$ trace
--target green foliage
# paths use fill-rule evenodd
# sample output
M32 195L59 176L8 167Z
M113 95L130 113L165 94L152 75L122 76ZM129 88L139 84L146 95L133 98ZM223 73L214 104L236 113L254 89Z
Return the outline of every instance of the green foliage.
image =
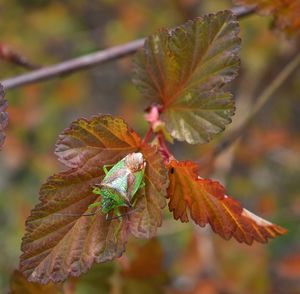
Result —
M234 104L230 93L222 91L221 87L235 78L239 67L239 56L240 40L238 36L239 26L234 16L229 11L225 11L198 18L172 30L164 29L146 39L144 48L135 58L134 81L141 93L152 102L161 106L161 114L160 119L165 122L167 129L174 138L191 143L202 143L207 142L217 133L223 130L225 125L229 123L234 112Z

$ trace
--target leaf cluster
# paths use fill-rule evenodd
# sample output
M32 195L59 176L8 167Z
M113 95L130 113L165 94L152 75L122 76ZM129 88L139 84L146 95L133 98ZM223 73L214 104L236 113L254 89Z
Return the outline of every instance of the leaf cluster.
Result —
M260 218L242 207L240 203L226 194L225 189L220 183L199 177L197 164L189 161L177 161L171 153L166 144L166 139L171 138L190 143L203 143L208 141L229 123L234 112L234 104L231 93L223 90L223 86L235 78L239 67L239 52L240 46L239 25L234 15L228 10L198 18L172 30L161 30L147 39L143 49L137 54L134 64L134 82L142 95L151 101L147 118L150 124L149 132L143 139L120 118L115 118L109 115L98 115L88 119L78 119L59 136L55 152L61 162L70 169L52 176L40 188L40 201L32 211L26 222L26 233L23 239L20 271L31 281L42 283L63 281L69 277L76 277L86 272L95 263L100 263L120 257L124 251L129 235L141 238L155 237L157 229L162 223L162 209L168 204L174 218L186 222L191 218L197 225L204 226L209 223L215 233L226 239L233 237L240 242L250 244L254 241L266 243L268 239L285 233L284 229ZM129 213L118 219L108 219L100 212L92 216L86 216L90 205L100 200L100 196L92 193L92 185L101 183L104 175L103 166L116 163L127 155L134 152L141 152L147 164L144 177L145 187L138 191L136 204L133 210ZM140 267L142 261L136 262L136 268ZM139 270L130 270L130 274Z

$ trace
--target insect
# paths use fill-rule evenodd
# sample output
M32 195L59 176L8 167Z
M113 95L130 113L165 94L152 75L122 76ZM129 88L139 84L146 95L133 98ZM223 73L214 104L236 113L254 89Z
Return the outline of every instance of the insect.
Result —
M127 207L131 208L135 206L137 198L135 197L138 190L145 186L144 176L146 165L146 161L145 161L142 153L138 152L136 153L130 153L114 165L104 165L103 169L105 173L105 176L100 184L95 184L93 187L93 193L101 196L101 200L90 205L89 208L99 207L99 210L106 215L107 220L109 215L112 210L117 218L122 216L120 209L122 207ZM113 166L108 171L109 166Z

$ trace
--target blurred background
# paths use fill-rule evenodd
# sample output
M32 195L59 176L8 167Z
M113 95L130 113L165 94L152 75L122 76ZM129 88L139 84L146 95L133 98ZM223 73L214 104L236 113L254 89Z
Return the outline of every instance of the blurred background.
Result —
M289 233L272 241L266 245L243 246L234 240L226 241L213 234L210 228L195 227L192 223L182 224L174 220L165 209L166 219L156 239L149 241L131 240L126 253L119 261L95 267L81 282L71 281L66 288L79 284L74 293L118 293L113 285L119 284L119 293L165 293L186 294L234 293L238 294L267 293L300 293L300 125L300 68L298 68L265 106L237 144L219 156L215 162L215 171L209 176L222 182L227 188L228 194L239 200L249 210L288 229ZM143 118L143 111L149 103L142 99L131 82L131 56L93 68L52 80L7 91L6 96L9 103L9 126L7 130L7 138L0 156L0 293L6 293L9 288L10 276L17 266L25 220L33 206L37 203L39 187L50 175L63 169L53 154L56 138L73 120L99 113L108 113L122 117L141 135L145 134L147 125ZM161 27L173 27L202 14L232 7L231 1L217 0L168 0L164 1L146 0L76 0L2 0L0 4L0 42L9 46L35 64L42 65L52 64L149 35ZM254 15L241 19L241 32L242 44L240 76L230 85L237 104L233 126L244 118L261 92L299 49L297 41L289 40L271 30L272 18ZM209 144L190 146L182 143L171 146L178 159L190 159L199 162L201 176L201 162L214 146L227 134L227 130ZM26 70L6 61L0 61L0 80L26 72Z

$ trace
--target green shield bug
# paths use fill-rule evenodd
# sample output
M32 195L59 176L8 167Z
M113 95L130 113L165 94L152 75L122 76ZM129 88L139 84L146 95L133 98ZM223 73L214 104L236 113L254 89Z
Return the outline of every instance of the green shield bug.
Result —
M113 210L117 218L118 217L122 216L119 209L121 207L127 207L131 208L134 207L136 200L135 196L138 190L144 186L145 184L143 179L146 165L143 155L139 152L129 154L119 161L108 170L106 164L103 168L105 175L100 184L95 184L92 192L101 196L101 200L90 205L88 208L99 207L101 212L106 214L107 219L109 213Z
M118 218L123 216L120 211L120 207L134 208L137 198L135 197L138 190L145 186L144 180L144 176L146 165L146 161L145 161L142 153L138 152L134 153L131 153L126 156L115 164L113 165L104 165L103 168L105 175L103 179L100 183L93 186L93 193L101 196L100 201L89 205L89 208L100 207L96 212L80 215L83 216L90 216L94 215L99 211L106 215L107 220ZM79 216L74 214L62 214L65 216ZM113 211L115 216L109 218L109 214ZM109 170L106 168L111 167ZM60 213L55 215L61 215Z

